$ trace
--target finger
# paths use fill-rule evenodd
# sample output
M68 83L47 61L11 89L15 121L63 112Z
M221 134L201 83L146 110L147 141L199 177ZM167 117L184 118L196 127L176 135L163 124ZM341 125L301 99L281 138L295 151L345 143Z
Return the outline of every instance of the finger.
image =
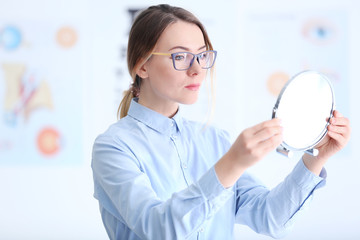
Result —
M329 125L328 128L329 131L345 135L346 134L350 131L349 130L347 127L338 126L334 125Z
M250 149L251 153L251 155L255 156L260 159L268 153L275 149L281 143L282 139L282 135L280 133L279 135L275 135L268 139L259 143L255 146Z
M284 129L280 126L275 126L271 127L268 127L261 130L257 132L254 136L254 142L257 143L264 141L270 138L275 135L282 134L283 130Z
M334 110L333 113L334 117L343 117L343 116L338 110Z
M281 125L281 120L277 118L273 118L275 119L268 120L258 124L249 129L250 130L251 128L251 132L254 134L255 134L263 129L268 127L279 126Z
M331 126L332 125L340 125L345 126L350 124L350 122L348 118L342 117L337 117L330 119Z
M275 135L283 133L282 132L282 127L269 127L271 128L266 128L261 130L255 134L251 134L251 133L246 131L246 130L243 132L242 139L246 144L247 147L250 148L257 147L257 146L259 143L268 139Z
M348 141L350 139L351 129L348 127L341 127L333 126L329 126L328 129L329 130L328 133L330 133L332 137L333 135L331 134L338 134L342 135L342 137L346 140L344 141Z
M273 150L278 146L280 145L283 139L283 138L282 134L277 134L266 140L259 143L258 146L261 151L265 154Z
M343 145L341 146L345 145L346 141L346 138L341 134L335 132L329 131L328 134L329 137L333 139L341 145Z

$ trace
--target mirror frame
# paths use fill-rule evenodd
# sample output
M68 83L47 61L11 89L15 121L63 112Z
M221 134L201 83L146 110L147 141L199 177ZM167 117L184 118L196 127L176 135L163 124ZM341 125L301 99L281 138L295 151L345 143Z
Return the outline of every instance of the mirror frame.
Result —
M306 147L302 148L295 148L289 145L284 141L280 144L276 150L280 153L289 157L292 157L293 153L291 152L305 152L311 155L316 156L318 155L318 150L314 148L326 135L328 131L327 127L331 118L333 117L333 112L335 109L335 96L332 84L331 83L327 76L320 72L313 70L305 70L295 75L285 84L280 92L274 107L272 111L272 119L277 117L277 111L283 95L288 86L298 77L305 74L316 74L320 75L322 79L324 79L328 84L330 88L332 96L331 110L329 115L329 119L317 138L313 140L311 144Z

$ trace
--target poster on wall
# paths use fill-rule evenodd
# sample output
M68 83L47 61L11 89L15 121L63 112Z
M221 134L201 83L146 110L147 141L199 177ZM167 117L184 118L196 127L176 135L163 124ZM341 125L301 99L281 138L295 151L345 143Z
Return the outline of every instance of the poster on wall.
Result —
M61 24L56 22L36 21L0 21L0 32L0 165L8 165L12 166L19 165L27 166L79 164L82 160L82 100L81 37L76 24Z

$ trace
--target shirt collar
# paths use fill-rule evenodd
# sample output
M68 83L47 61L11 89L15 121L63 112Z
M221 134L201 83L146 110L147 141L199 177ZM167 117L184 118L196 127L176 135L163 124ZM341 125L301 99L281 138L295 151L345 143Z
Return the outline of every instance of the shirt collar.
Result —
M171 134L171 133L175 127L181 132L183 127L183 119L180 113L180 108L177 112L172 118L169 118L140 104L137 102L139 98L133 98L129 108L128 115L137 120L143 123L149 127L161 133L166 134Z

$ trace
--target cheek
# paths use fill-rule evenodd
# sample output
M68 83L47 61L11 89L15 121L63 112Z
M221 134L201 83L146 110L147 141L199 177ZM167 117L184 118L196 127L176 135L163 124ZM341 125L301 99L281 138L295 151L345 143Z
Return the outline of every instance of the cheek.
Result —
M202 80L203 82L206 77L209 70L206 69L205 71L205 69L201 71L199 75L200 75L200 77Z
M163 84L168 86L177 83L181 84L181 80L183 77L180 71L175 70L171 61L158 61L156 62L154 61L151 67L150 73L148 77L153 78L154 81L160 82Z
M173 73L173 68L171 60L168 59L164 57L162 58L152 59L151 63L149 65L149 77L158 78L165 78Z
M181 86L182 86L183 81L179 73L175 72L176 70L163 65L161 66L159 65L154 68L153 68L151 73L149 75L149 79L151 83L153 90L158 91L162 93L170 93L175 91Z

